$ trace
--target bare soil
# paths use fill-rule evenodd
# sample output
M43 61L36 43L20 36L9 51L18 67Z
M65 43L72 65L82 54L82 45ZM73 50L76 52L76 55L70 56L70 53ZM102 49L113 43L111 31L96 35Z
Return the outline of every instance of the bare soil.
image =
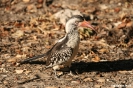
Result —
M74 0L76 1L68 0L43 0L26 0L1 0L0 3L0 88L132 88L133 86L133 8L133 0ZM70 75L68 71L63 71L64 75L61 70L57 73L62 76L58 79L56 79L51 68L44 70L46 58L41 59L37 60L17 66L18 62L27 58L39 55L44 53L52 47L57 41L59 39L65 35L64 27L58 20L53 18L53 15L63 9L69 9L78 10L85 16L86 20L92 24L96 30L91 32L87 31L80 31L81 36L80 48L77 55L73 61L71 67L73 75Z

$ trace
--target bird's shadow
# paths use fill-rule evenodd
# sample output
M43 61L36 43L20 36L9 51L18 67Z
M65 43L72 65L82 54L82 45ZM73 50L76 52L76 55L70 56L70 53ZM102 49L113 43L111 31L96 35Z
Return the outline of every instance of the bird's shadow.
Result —
M76 72L75 71L79 73L77 74L80 74L86 72L96 72L94 71L103 72L110 72L119 71L128 70L126 71L131 70L133 69L133 59L128 59L130 60L123 60L111 61L97 62L82 62L84 61L78 62L73 62L71 68L72 72ZM40 64L44 65L47 63L40 61L31 61L33 62L29 62L29 64Z
M71 67L71 71L74 73L83 74L81 73L88 72L109 72L120 71L127 70L125 71L132 70L133 68L133 60L131 59L127 60L123 60L111 61L97 62L82 62L84 61L78 62L73 62ZM40 61L33 61L32 62L22 63L24 64L28 64L26 63L31 64L46 65L46 62ZM33 80L40 79L39 75L38 77L37 75L36 78L30 79L23 82L17 84L23 84L33 81Z
M74 70L78 71L79 74L85 72L96 72L94 71L101 72L110 72L119 71L128 70L126 71L131 70L133 69L133 60L131 59L128 60L123 60L111 61L97 62L82 62L82 61L78 63L73 63L72 66L72 71L76 71Z

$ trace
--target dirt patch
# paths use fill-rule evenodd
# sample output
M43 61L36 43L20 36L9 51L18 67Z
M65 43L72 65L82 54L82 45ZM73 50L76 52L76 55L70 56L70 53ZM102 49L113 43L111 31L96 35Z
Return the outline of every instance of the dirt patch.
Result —
M133 6L133 2L129 0L83 0L78 0L74 1L68 0L33 0L1 0L0 3L0 65L0 88L20 88L22 87L27 88L31 87L32 88L73 88L77 87L86 88L132 88L133 84L133 69L133 20L133 12L132 10ZM67 71L58 79L55 78L52 69L44 70L46 58L41 59L20 65L21 66L16 66L16 63L29 57L32 57L44 53L52 47L56 42L60 38L64 36L64 25L61 24L59 20L53 18L53 15L63 9L78 10L85 16L86 20L90 22L95 27L96 31L90 31L89 29L81 30L79 31L81 40L80 44L80 48L77 55L73 61L71 69L73 74L74 75L70 75ZM63 74L60 70L57 74Z

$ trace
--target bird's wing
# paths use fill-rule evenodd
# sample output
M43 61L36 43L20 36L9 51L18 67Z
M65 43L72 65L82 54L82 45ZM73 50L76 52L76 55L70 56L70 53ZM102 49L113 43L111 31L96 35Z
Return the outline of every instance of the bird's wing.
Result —
M64 62L68 61L68 58L69 60L72 55L73 51L73 49L72 48L67 46L66 44L68 40L68 39L66 36L65 38L58 42L56 44L51 50L48 56L47 60L46 65L51 67L55 65L64 63Z

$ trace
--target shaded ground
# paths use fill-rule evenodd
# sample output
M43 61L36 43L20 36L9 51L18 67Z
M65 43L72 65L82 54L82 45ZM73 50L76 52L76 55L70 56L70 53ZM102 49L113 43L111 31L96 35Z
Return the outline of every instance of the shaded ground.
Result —
M42 2L42 0L9 0L1 0L0 3L0 65L0 88L35 88L80 88L132 88L133 84L133 22L133 12L132 10L133 6L133 2L129 0L103 0L78 0L74 2L70 0L56 0L50 1ZM87 30L85 31L79 31L81 35L81 40L79 52L73 61L71 69L74 75L69 75L69 72L65 72L63 76L61 71L59 74L62 75L60 79L56 79L51 69L44 70L46 58L34 61L17 66L16 65L18 61L44 53L55 44L58 39L64 36L64 26L57 20L52 16L60 10L68 8L67 9L79 10L86 18L86 20L90 21L96 30L91 32Z

